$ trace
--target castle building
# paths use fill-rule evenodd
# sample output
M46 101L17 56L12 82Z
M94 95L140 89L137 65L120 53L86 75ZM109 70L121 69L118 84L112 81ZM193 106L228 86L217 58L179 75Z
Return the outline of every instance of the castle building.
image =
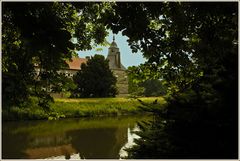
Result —
M64 74L68 77L73 77L73 75L75 75L80 69L81 71L81 65L82 63L86 63L87 61L87 59L85 58L81 58L76 57L72 58L72 61L66 61L67 65L68 63L69 68L68 68L63 71L60 72L62 73L66 73Z
M122 97L123 96L127 96L128 94L128 80L126 70L126 68L121 64L121 60L120 51L115 41L115 39L113 36L113 41L110 46L108 50L108 53L107 58L109 61L109 67L112 71L115 76L116 76L117 80L116 87L117 85L118 92L118 96ZM66 76L71 77L79 71L82 63L86 63L88 58L84 59L85 58L73 58L72 61L67 61L69 68L62 71L60 72L65 73Z
M121 63L121 60L120 51L115 41L115 39L113 36L113 41L110 46L108 50L108 53L107 58L109 61L109 67L113 72L116 77L117 77L117 81L116 85L119 93L119 96L127 96L128 92L128 80L127 76L126 69Z

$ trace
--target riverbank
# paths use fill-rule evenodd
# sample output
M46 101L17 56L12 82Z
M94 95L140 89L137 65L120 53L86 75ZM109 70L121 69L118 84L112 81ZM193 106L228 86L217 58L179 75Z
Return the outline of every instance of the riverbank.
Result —
M4 121L9 120L39 120L48 119L48 120L64 118L71 118L90 117L109 116L132 115L138 114L145 113L141 108L138 107L142 104L138 100L131 98L83 98L79 99L61 98L55 98L53 103L49 104L51 105L50 111L45 111L37 105L36 99L32 100L31 106L23 108L15 107L8 110L3 110L2 115ZM160 105L163 105L167 102L161 97L144 97L139 99L146 103L151 103L157 99Z

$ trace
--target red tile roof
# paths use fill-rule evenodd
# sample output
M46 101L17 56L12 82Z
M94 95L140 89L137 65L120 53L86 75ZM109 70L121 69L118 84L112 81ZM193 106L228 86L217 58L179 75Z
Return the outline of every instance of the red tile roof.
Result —
M72 61L67 61L65 62L69 65L69 69L78 70L82 69L80 67L82 63L86 63L87 61L87 59L83 58L72 58Z

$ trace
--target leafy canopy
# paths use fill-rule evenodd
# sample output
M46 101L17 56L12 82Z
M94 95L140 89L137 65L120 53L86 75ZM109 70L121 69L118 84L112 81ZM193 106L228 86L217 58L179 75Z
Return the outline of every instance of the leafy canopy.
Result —
M104 44L105 38L108 33L105 28L104 24L100 23L105 21L106 17L104 13L111 13L111 3L84 3L44 2L3 2L2 28L2 43L3 95L3 107L18 105L28 100L29 96L35 96L39 98L39 105L48 108L48 102L51 98L47 89L52 88L57 89L61 92L61 87L64 86L63 76L57 73L58 70L67 67L65 61L71 59L72 55L76 55L76 50L90 50L94 44ZM35 72L37 67L40 72Z
M134 52L140 50L149 61L144 66L135 70L140 73L139 77L148 78L150 73L159 78L163 79L168 87L169 97L167 107L161 110L156 110L157 119L146 127L141 134L142 139L137 141L137 145L129 152L129 157L136 158L233 158L237 157L237 111L238 64L238 3L234 2L220 2L216 3L212 2L203 3L179 2L175 3L171 2L167 2L157 3L154 2L150 3L117 3L114 7L117 16L111 17L111 23L107 25L116 33L120 31L125 35L129 37L128 42ZM144 72L140 71L145 68Z
M77 85L77 87L74 91L74 95L77 97L113 97L117 94L116 85L116 78L113 74L113 73L109 68L109 64L108 60L104 58L104 56L96 54L89 59L85 65L84 62L81 66L81 70L77 72L77 74L73 77L74 81Z

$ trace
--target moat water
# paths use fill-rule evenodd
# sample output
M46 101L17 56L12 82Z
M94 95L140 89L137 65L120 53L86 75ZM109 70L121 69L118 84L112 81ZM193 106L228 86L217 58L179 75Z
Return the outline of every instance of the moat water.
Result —
M148 121L152 118L149 116L123 116L121 117L110 117L92 118L70 119L66 119L54 121L30 121L8 122L2 122L2 158L5 159L118 159L127 155L125 148L130 147L134 144L134 138L140 138L133 131L139 130L136 122Z

